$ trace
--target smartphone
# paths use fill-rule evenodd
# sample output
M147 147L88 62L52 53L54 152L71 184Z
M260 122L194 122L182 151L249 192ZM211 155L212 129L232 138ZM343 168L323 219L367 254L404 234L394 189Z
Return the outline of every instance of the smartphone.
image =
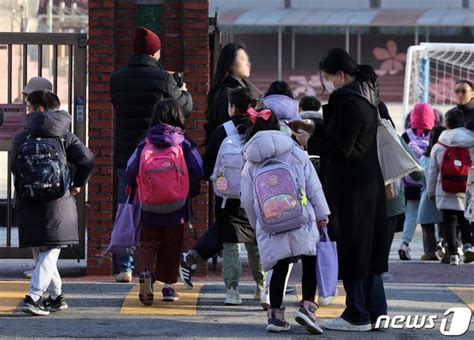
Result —
M175 79L178 86L179 87L181 87L183 85L184 81L184 73L182 72L177 72L173 74L173 76Z
M289 127L292 131L297 133L298 131L294 129L290 126L289 121L285 120L287 121L283 121L285 125Z

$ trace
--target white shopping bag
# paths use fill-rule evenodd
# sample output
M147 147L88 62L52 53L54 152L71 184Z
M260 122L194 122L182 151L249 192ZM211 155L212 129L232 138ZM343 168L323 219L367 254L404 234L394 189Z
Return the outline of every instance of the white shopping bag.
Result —
M474 220L474 171L474 167L471 167L470 172L469 170L468 180L465 198L465 210L464 215L467 220L473 222Z
M414 172L423 171L423 168L418 163L405 149L401 143L398 135L389 120L383 119L381 119L379 115L379 124L377 132L377 138L378 156L380 165L386 186Z

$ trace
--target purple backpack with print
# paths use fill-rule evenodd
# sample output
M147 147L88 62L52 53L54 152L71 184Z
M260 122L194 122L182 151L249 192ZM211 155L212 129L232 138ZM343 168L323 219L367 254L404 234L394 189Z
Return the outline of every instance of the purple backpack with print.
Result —
M415 132L411 128L406 131L409 139L408 146L413 153L416 157L418 162L421 158L421 157L426 151L429 145L429 138L430 134L424 134L420 136L415 134ZM416 187L422 187L424 184L413 180L410 176L406 176L402 179L405 186Z
M262 164L257 171L254 180L254 185L255 209L259 223L266 233L273 234L284 232L295 229L307 224L309 220L309 216L307 210L308 200L306 196L304 185L304 178L297 175L303 173L303 171L296 172L294 166L278 159L270 159Z

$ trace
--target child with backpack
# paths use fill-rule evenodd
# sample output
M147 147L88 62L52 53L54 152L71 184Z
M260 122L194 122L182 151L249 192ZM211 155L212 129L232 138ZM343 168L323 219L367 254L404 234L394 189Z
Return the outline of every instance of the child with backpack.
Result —
M302 288L303 292L303 301L296 314L296 321L313 334L322 334L322 330L318 323L315 313L318 306L314 301L317 287L316 276L316 244L320 237L317 226L323 228L327 225L330 212L317 174L305 151L289 136L280 130L278 120L274 113L269 109L255 110L251 107L248 111L251 125L247 131L243 153L245 161L241 177L241 201L252 225L256 230L258 246L265 271L273 270L270 286L270 308L268 312L267 332L286 332L291 328L284 315L285 309L281 307L284 293L285 280L290 263L294 262L301 258L303 266Z
M127 173L129 189L133 198L136 189L142 210L141 219L141 230L139 256L139 265L141 272L139 279L140 285L139 300L145 305L152 305L154 298L153 284L157 281L164 283L162 290L163 301L177 301L179 297L173 286L177 282L180 256L183 241L184 225L192 218L191 199L200 193L200 182L202 178L202 161L199 154L191 142L184 135L184 116L178 103L171 99L166 99L159 102L151 119L150 126L145 138L140 143L128 163Z
M247 109L256 105L256 101L252 97L251 91L247 88L237 88L230 93L228 112L231 119L216 129L207 144L204 159L204 177L211 179L215 195L215 218L223 245L223 262L222 273L227 292L224 304L231 305L240 305L242 302L239 291L239 285L241 270L239 251L241 242L245 245L251 270L256 286L254 299L263 301L265 291L264 284L265 279L256 242L255 232L250 223L245 212L241 207L240 194L240 185L241 169L243 165L242 150L245 129L248 123Z
M58 271L57 264L62 246L79 244L77 208L75 197L87 182L93 168L93 155L89 150L75 135L68 131L72 121L71 114L60 110L60 99L52 92L47 90L38 90L28 95L27 100L28 112L25 129L14 138L11 155L11 170L13 174L16 194L16 209L20 247L31 247L33 252L36 264L31 280L28 294L25 298L21 307L23 312L31 315L42 316L69 308L63 295L61 278ZM45 292L49 295L46 300L42 300Z
M441 134L445 129L444 127L438 126L433 128L430 134L429 146L420 159L420 163L424 170L424 184L422 191L419 207L417 220L417 224L421 224L423 236L423 245L424 253L421 258L421 260L428 261L438 261L438 255L441 259L444 257L442 243L437 244L437 241L435 223L438 227L438 231L441 229L442 215L440 211L436 208L436 204L428 198L426 185L426 181L429 175L429 168L431 152L433 148L436 144Z
M411 127L405 131L402 137L416 157L418 161L428 148L430 132L436 124L436 117L432 107L427 103L417 103L410 115ZM411 257L409 245L413 238L417 224L417 217L421 195L422 182L413 180L410 176L406 176L403 180L406 201L405 212L405 219L401 241L398 252L401 260L411 260Z
M459 110L450 110L445 117L447 130L440 135L438 143L432 148L427 185L429 198L436 201L436 206L443 214L443 224L451 265L460 265L460 259L457 244L457 232L459 227L463 244L464 263L474 262L473 231L472 225L464 218L465 194L467 186L467 177L474 158L474 132L465 128L464 114Z

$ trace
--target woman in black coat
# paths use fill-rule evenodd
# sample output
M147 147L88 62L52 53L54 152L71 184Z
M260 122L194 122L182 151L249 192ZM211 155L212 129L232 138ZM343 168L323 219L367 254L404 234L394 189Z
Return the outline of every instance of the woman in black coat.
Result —
M223 47L219 56L215 74L212 83L207 99L208 104L207 115L207 123L205 124L206 140L206 145L215 130L222 124L228 121L230 118L228 114L228 107L230 92L234 89L244 87L248 87L251 91L253 98L262 98L262 92L251 83L249 79L251 71L251 66L248 55L243 46L235 43L229 43Z
M328 231L337 244L339 263L339 275L342 280L347 294L346 308L341 317L325 323L328 329L355 331L367 331L372 329L371 324L376 322L378 317L387 313L387 306L381 274L388 270L386 212L384 182L378 159L376 138L378 125L377 108L379 100L378 78L371 67L358 65L346 51L341 49L332 49L320 62L321 78L325 89L331 93L327 104L323 108L324 125L315 127L312 137L307 140L308 134L303 131L297 137L304 144L306 138L309 154L321 154L321 179L331 212Z

